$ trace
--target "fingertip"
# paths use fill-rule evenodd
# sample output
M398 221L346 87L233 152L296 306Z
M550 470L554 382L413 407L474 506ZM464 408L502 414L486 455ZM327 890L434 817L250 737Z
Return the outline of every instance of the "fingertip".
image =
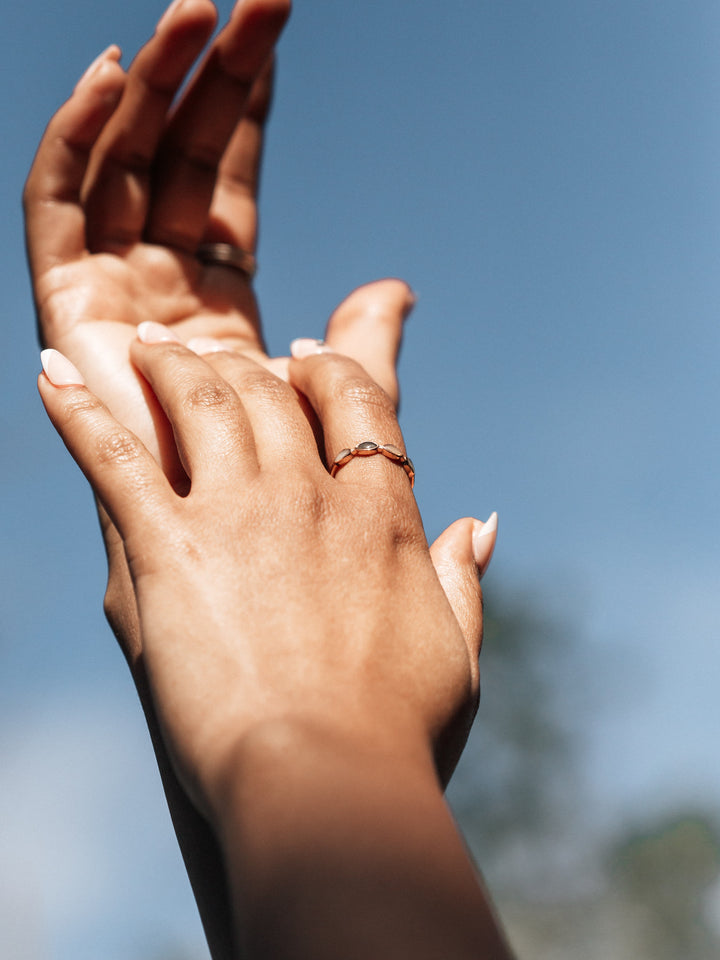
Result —
M153 321L143 321L138 326L136 330L136 337L139 342L146 344L152 344L164 342L181 343L180 339L166 325Z
M345 327L355 324L360 317L371 323L390 321L394 325L398 320L403 321L409 316L416 302L416 297L410 286L403 280L391 277L373 281L358 287L349 294L335 310L328 324L328 335L332 332L341 332Z
M186 344L189 350L199 356L203 356L215 353L226 352L230 350L226 343L221 340L215 338L204 336L200 336L189 339Z
M85 381L80 372L70 360L57 350L50 348L41 351L40 355L43 372L48 381L54 386L58 387L71 386L85 386Z
M497 539L498 521L498 514L494 511L485 523L477 520L473 520L472 541L473 556L478 569L478 573L481 578L487 570L493 555Z
M397 406L399 398L396 364L402 341L404 324L415 303L415 296L407 283L396 278L385 278L356 288L334 311L327 325L326 341L340 352L355 359L385 391Z
M332 348L323 340L308 338L297 338L291 342L290 347L291 357L296 360L306 359L308 357L326 353L333 353Z
M474 564L474 556L472 546L472 538L474 526L478 521L471 517L464 517L455 521L443 530L431 546L431 552L435 563L448 560L455 564L459 562L467 565Z
M173 30L177 27L204 27L209 30L214 29L218 18L217 10L214 4L208 0L173 0L160 18L155 29L156 33ZM177 16L182 12L182 16Z
M472 663L476 665L482 641L482 594L473 546L473 532L480 522L470 517L458 519L442 532L430 548L431 558L441 585L452 608L465 640Z
M291 0L236 0L230 15L231 20L239 16L255 15L261 17L278 21L282 23L286 22L291 12L292 5Z
M91 63L77 82L74 89L75 92L82 92L94 88L101 91L106 87L113 89L124 84L125 74L119 63L122 54L121 49L117 44L111 44L100 54Z

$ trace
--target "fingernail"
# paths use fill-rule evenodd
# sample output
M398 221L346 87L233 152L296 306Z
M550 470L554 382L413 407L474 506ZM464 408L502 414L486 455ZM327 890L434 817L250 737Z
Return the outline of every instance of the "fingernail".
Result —
M314 355L325 353L333 353L332 349L322 340L306 338L300 338L292 341L290 347L292 357L296 359L302 359Z
M41 361L44 372L49 381L56 386L66 386L73 385L84 386L85 382L82 376L75 366L65 356L55 349L46 349L41 351Z
M156 31L162 30L169 20L171 20L178 9L184 2L184 0L173 0L162 15L156 26Z
M498 525L498 515L494 511L483 525L477 520L473 528L472 539L473 554L478 570L479 576L482 577L486 571L491 561L496 542Z
M225 352L229 350L228 346L224 342L220 340L208 337L196 337L190 339L186 345L189 350L199 355L204 355L219 352Z
M142 342L148 344L162 342L181 342L177 336L164 325L153 321L144 321L137 326L137 338Z
M117 62L121 55L121 50L117 45L113 44L105 49L89 66L77 82L75 87L76 89L90 81L100 70L105 63L111 60Z

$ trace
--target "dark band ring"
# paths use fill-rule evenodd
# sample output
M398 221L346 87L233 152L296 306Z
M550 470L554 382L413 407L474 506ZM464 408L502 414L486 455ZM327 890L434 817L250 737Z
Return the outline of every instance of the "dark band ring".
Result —
M414 487L415 471L412 461L396 446L389 444L382 444L371 441L364 441L351 448L343 449L335 458L331 466L330 474L333 478L340 469L357 456L368 456L376 454L381 454L402 466L410 480L411 488Z
M253 254L229 243L217 242L200 244L196 252L196 257L203 265L210 266L228 267L239 272L250 281L257 271L257 263Z

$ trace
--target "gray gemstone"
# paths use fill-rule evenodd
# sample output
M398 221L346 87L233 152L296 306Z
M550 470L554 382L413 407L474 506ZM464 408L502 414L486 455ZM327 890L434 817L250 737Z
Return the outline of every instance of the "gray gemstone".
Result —
M378 444L374 442L370 441L364 441L357 445L356 450L361 455L365 454L369 454L374 452L378 450Z

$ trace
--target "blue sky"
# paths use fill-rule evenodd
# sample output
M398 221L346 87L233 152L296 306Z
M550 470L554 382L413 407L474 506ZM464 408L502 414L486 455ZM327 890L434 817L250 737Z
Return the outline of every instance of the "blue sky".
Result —
M698 802L716 808L720 791L717 755L720 598L718 570L718 325L720 237L720 7L709 0L547 0L428 0L343 3L336 0L298 0L284 40L264 185L258 287L272 349L284 353L291 337L320 335L328 312L352 286L390 273L407 279L420 295L403 351L403 427L418 474L416 490L431 537L458 515L500 513L500 540L486 589L530 594L575 624L579 662L574 723L583 736L587 823L606 823L638 811ZM5 405L2 411L0 671L1 777L0 926L13 930L18 960L151 957L165 945L200 938L129 682L102 617L103 561L90 496L41 412L34 385L38 362L21 239L19 192L41 130L91 58L112 41L129 57L151 30L162 7L130 0L121 5L80 0L72 5L16 4L6 11L0 197L6 296Z

